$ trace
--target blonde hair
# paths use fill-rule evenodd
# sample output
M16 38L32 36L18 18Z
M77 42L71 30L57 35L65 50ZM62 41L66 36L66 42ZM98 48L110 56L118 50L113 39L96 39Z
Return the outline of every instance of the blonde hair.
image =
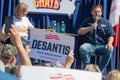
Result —
M22 3L18 3L15 9L15 16L18 18L20 18L23 14L28 8L28 7L25 3L21 2Z
M101 72L98 66L94 64L88 64L85 68L86 71L90 71L97 72Z
M117 70L112 70L112 72L111 70L105 78L105 80L120 80L120 72Z

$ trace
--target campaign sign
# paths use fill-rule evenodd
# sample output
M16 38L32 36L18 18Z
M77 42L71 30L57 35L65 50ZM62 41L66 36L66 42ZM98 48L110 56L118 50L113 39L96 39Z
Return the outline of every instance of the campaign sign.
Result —
M23 2L29 6L28 11L31 12L36 12L47 13L51 13L66 14L70 15L74 12L75 8L75 0L20 0L20 2Z
M85 71L81 70L69 69L60 68L50 67L33 66L27 66L29 67L25 66L22 66L21 73L21 80L102 80L102 73L96 72Z
M53 32L51 32L39 29L31 29L30 40L30 49L31 47L30 57L33 58L47 61L54 62L61 62L59 63L64 64L66 59L66 57L69 53L69 52L74 50L74 46L75 38L73 36L69 36L64 34Z

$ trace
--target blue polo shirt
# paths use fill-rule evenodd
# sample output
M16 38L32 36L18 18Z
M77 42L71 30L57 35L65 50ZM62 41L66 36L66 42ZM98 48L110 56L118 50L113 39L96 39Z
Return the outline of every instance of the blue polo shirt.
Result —
M114 36L115 34L115 33L110 22L107 20L103 18L101 18L101 19L98 23L97 29L95 30L96 29L91 30L87 33L84 35L85 41L94 45L102 45L100 44L105 45L108 43L108 39L110 36ZM89 27L90 26L95 22L93 18L92 17L88 17L90 18L85 19L81 25L80 24L80 28L83 27Z

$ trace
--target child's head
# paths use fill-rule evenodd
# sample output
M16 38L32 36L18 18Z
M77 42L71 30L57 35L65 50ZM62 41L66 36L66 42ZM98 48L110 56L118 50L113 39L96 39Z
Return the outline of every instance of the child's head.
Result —
M86 71L90 71L97 72L101 72L98 66L94 64L88 64L85 68Z
M105 80L120 80L120 72L117 70L112 70L112 72L111 70L105 78Z
M15 9L15 15L18 19L19 18L26 16L28 13L27 9L28 11L28 7L25 3L21 2L22 3L18 3Z

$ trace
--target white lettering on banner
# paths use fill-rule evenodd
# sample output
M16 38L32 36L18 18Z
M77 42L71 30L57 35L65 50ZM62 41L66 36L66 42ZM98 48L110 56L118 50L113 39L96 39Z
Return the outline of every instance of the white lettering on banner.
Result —
M73 50L74 50L74 46L75 38L71 36L66 35L52 32L47 32L43 30L37 29L31 29L30 42L30 46L31 50L30 57L33 58L43 60L52 62L56 62L58 61L63 64L65 63L66 57L72 49Z
M31 12L36 12L47 13L51 13L64 14L68 14L69 16L74 12L75 8L75 0L20 0L20 2L23 2L29 6L28 11Z
M97 72L84 71L80 70L70 69L58 68L48 67L34 66L22 66L21 73L21 80L102 80L102 74ZM28 76L29 75L31 76Z

